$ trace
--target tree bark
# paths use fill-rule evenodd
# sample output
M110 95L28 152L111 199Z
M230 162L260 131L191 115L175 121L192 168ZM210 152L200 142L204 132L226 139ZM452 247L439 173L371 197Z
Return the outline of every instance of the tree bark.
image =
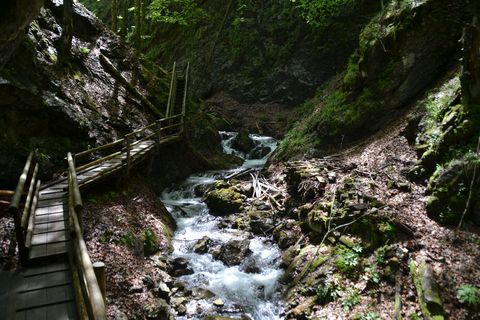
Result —
M141 15L142 17L141 9L142 5L141 4L142 0L135 0L135 16L136 20L135 25L135 45L137 49L141 49Z
M117 32L117 0L112 0L111 5L111 14L112 24L111 26L113 31L116 32Z
M72 39L73 35L72 36L73 30L73 0L64 0L63 5L63 15L62 32L60 40L59 61L62 63L66 62L69 59L70 55Z
M125 40L127 33L128 14L129 0L124 0L123 7L122 21L121 23L120 36Z

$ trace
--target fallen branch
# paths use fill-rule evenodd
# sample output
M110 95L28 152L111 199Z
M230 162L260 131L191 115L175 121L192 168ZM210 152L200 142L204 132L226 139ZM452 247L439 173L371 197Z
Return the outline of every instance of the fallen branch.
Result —
M160 117L165 117L152 103L133 86L116 68L110 61L108 58L101 54L100 53L99 58L102 65L111 75L122 83L128 91L132 94L137 98L147 107L154 113Z

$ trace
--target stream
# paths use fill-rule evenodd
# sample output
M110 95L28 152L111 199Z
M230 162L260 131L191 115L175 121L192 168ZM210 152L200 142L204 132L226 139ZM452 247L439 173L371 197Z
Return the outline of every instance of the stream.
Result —
M174 251L171 258L181 258L186 259L193 273L179 277L191 291L200 290L213 293L213 295L189 301L186 305L186 314L176 319L199 319L208 315L221 315L236 318L262 320L282 319L281 286L278 281L283 272L280 267L281 251L270 239L256 236L250 233L229 228L220 228L223 218L210 215L209 210L201 198L201 190L231 174L247 168L256 168L260 170L276 147L277 143L273 138L257 135L249 135L255 144L255 148L247 155L232 148L232 142L237 133L220 131L224 153L234 154L246 160L241 167L224 171L211 171L191 176L180 184L165 190L161 195L162 200L177 222L177 229L173 238ZM214 242L221 245L231 240L239 240L250 239L249 248L252 254L238 265L228 266L221 261L215 260L211 253L199 254L194 252L193 246L206 235ZM254 273L245 271L252 263L261 271ZM262 155L268 151L271 151L259 159L253 159ZM218 299L225 305L219 306Z

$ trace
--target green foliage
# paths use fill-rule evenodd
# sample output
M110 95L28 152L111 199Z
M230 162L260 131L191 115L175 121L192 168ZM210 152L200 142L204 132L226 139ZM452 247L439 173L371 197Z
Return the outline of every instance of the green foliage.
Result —
M142 240L143 244L144 254L147 256L153 254L158 251L158 242L156 234L150 229L148 228L149 229L145 229L141 232L140 239Z
M475 307L479 305L480 303L480 288L474 285L470 284L462 284L458 290L457 293L457 297L460 302L465 304L469 306L470 307Z
M386 254L389 249L389 246L387 245L385 246L383 246L377 249L375 253L376 261L379 264L385 264L386 262Z
M316 0L290 0L299 10L306 22L316 28L323 29L334 19L352 12L360 1L352 0L324 0L320 1Z
M342 290L338 283L337 279L329 276L317 286L316 292L317 302L321 304L324 304L335 300L342 295Z
M380 281L380 276L378 272L377 267L376 265L368 265L370 266L366 266L364 270L365 272L364 279L368 281L369 283L374 284L378 284Z
M169 24L174 24L182 26L186 26L195 24L205 18L206 14L203 9L200 8L195 0L153 0L148 7L147 13L146 17L154 22Z
M381 320L380 316L375 312L373 311L369 311L369 312L362 314L360 320Z
M416 313L410 313L408 316L408 320L421 320L424 318L422 317Z
M360 294L358 290L354 288L348 288L345 292L345 294L342 301L342 308L346 311L348 311L352 309L352 308L360 303Z
M141 230L139 237L130 229L125 233L118 239L108 239L109 234L106 234L104 240L108 240L117 243L125 245L134 250L138 254L142 253L146 256L151 255L158 251L158 240L156 234L149 228Z
M91 50L89 48L85 47L80 47L79 49L79 53L83 56L87 56L90 52Z
M335 260L335 265L339 271L345 274L348 274L355 271L360 262L360 257L359 252L353 250L346 247L342 245L338 245L336 249L337 256Z

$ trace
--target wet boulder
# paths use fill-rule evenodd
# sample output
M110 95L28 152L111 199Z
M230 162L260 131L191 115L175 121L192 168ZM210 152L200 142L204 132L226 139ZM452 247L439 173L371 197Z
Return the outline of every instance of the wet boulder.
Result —
M161 299L156 299L155 301L144 306L144 310L146 314L146 318L149 319L154 319L171 320L175 319L168 304L165 300Z
M179 257L174 259L168 264L170 264L169 273L174 276L177 277L192 274L194 273L192 269L188 266L188 261L184 258Z
M194 245L193 249L195 253L203 254L207 252L212 241L209 237L206 236L201 239Z
M272 218L270 217L270 213L266 211L250 211L249 214L250 221L249 225L251 229L252 232L257 235L264 235L273 230L274 226L274 222Z
M238 192L237 192L231 188L226 188L222 189L216 189L211 191L207 193L205 198L205 202L210 210L212 215L223 216L242 211L246 197Z
M245 153L249 153L254 147L254 143L252 139L249 137L249 133L242 129L232 141L232 147L237 150Z
M270 147L266 146L261 146L261 145L254 148L249 155L249 159L261 159L268 155L272 150Z
M227 266L231 266L238 265L248 257L252 253L249 247L250 242L247 238L243 240L231 240L224 244L219 249L212 252L214 258L221 261L227 265Z
M247 273L261 273L261 269L258 266L255 260L251 258L249 258L243 266L242 270Z

